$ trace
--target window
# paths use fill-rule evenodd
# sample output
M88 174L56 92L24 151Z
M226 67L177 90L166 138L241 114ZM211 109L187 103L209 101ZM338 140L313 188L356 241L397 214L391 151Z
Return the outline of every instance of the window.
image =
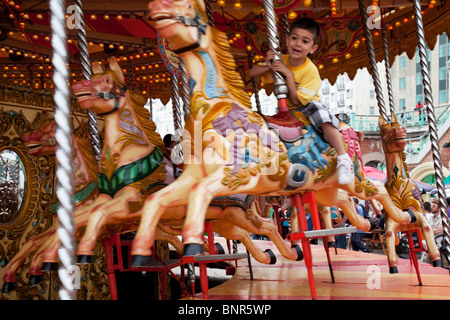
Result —
M439 69L439 80L445 80L447 77L447 69L446 67L442 67L440 68Z
M329 83L328 81L323 81L322 84L322 93L324 94L328 94L330 92L330 88Z
M400 99L399 100L399 109L402 110L402 108L406 106L406 103L404 98Z
M374 90L370 90L369 94L369 98L372 99L374 99Z
M399 79L399 88L400 90L404 90L406 87L406 82L405 77L403 77Z
M417 94L416 97L416 102L421 101L423 102L424 101L424 97L423 94Z
M447 46L444 42L443 44L439 45L439 57L446 57L447 55Z
M352 89L347 89L346 92L346 97L347 99L351 99L352 97Z
M448 95L448 91L446 90L440 90L439 93L439 103L445 103L449 101L447 101Z
M342 93L340 94L339 95L338 102L338 106L345 106L345 98L343 93Z
M345 79L343 77L339 77L337 83L337 89L340 91L345 89L345 81L344 83Z
M370 116L371 115L375 115L375 107L373 106L368 107L370 108L369 111Z
M417 72L416 75L416 85L419 85L423 84L423 80L421 72Z
M399 65L400 69L404 69L406 66L406 57L403 56L399 58Z
M328 109L329 107L329 96L325 96L323 99L323 102Z

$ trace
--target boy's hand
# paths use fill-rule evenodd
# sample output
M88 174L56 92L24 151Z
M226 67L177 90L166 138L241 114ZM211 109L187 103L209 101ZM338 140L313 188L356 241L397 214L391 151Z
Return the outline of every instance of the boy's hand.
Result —
M275 52L268 50L266 56L266 60L265 60L267 65L272 71L276 71L281 73L286 77L293 75L291 70L280 60L274 60L276 56Z

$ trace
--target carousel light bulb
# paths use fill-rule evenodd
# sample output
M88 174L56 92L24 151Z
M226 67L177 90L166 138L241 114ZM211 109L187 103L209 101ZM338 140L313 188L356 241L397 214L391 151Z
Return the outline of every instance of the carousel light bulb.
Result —
M224 1L226 0L218 0L217 4L222 7L224 7L226 2Z
M338 63L339 61L339 59L337 58L333 58L332 61L334 63Z
M247 51L251 51L252 50L252 46L251 45L247 45L246 48Z
M290 10L289 10L288 14L288 18L289 20L293 20L297 18L297 13L292 9Z
M117 20L122 20L123 18L122 14L119 14L116 16Z
M44 19L43 18L43 15L39 13L39 14L36 15L36 18L40 20Z
M92 20L96 20L96 15L95 14L91 14L90 19Z
M303 3L304 6L306 7L310 7L312 3L312 0L304 0Z
M242 2L241 4L240 0L236 0L233 5L233 8L238 10L241 9L242 9Z
M349 59L351 56L350 52L349 54L348 52L345 56L346 59Z
M108 14L106 14L103 16L104 20L110 20L110 15Z

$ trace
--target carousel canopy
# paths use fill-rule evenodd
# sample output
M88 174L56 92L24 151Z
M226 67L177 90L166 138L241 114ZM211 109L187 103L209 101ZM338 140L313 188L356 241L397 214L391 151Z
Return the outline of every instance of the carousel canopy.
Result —
M165 104L170 98L170 73L161 58L159 48L164 45L158 42L157 34L151 26L147 17L148 0L129 1L111 0L90 0L82 2L90 61L102 61L114 55L119 61L129 81L145 94L151 93L153 98L160 98ZM0 5L0 78L3 83L48 90L52 90L52 55L49 1L38 1L3 0ZM275 0L274 6L277 16L281 42L290 23L297 17L305 16L315 18L323 26L319 48L313 57L322 77L334 83L338 75L346 72L352 80L359 68L369 67L369 62L358 2L357 0ZM215 0L211 2L214 26L227 34L239 69L247 82L251 83L245 73L250 64L262 59L267 47L267 34L260 0ZM370 23L379 24L387 33L387 44L390 63L405 51L410 59L416 52L417 37L411 0L366 1L366 6L376 5L368 13ZM450 1L421 1L426 43L431 50L434 46L438 35L444 32L450 35ZM82 80L76 22L77 17L72 1L67 1L66 27L68 31L69 63L71 82ZM384 59L381 29L374 28L371 32L377 61Z

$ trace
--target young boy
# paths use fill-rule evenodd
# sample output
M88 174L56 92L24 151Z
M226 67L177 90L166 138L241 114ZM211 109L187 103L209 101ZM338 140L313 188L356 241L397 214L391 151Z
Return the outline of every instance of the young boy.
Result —
M268 50L265 64L259 65L254 65L249 72L250 77L257 77L262 76L263 83L273 83L273 71L277 71L284 75L286 85L288 89L288 106L297 110L305 114L318 132L322 133L336 150L338 157L337 169L338 173L338 182L342 185L348 184L354 181L354 174L352 161L349 156L345 151L341 136L339 132L339 120L333 115L328 110L319 100L319 92L321 81L318 70L308 57L308 55L313 53L318 49L317 40L320 30L319 26L313 19L307 18L300 18L293 23L287 41L287 46L288 54L281 56L281 61L274 61L275 53Z

